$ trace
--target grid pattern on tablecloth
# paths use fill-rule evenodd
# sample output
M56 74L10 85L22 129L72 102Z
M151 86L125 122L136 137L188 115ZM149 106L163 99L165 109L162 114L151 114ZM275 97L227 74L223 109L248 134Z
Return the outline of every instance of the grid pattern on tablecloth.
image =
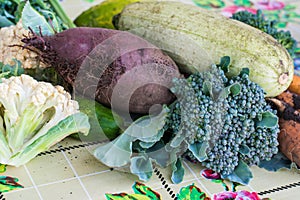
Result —
M24 188L5 193L2 199L9 200L49 200L57 199L88 200L96 200L105 199L104 193L119 193L121 192L132 193L131 185L137 180L136 176L126 173L126 169L120 170L111 169L103 165L97 160L93 156L88 149L92 147L96 147L98 143L81 143L71 138L68 138L60 143L59 147L43 153L24 166L18 168L8 167L7 172L3 175L9 175L18 177ZM297 199L300 195L300 176L299 172L286 170L275 173L270 172L254 167L252 170L254 174L254 178L248 186L239 187L239 189L244 189L258 192L263 197L270 197L273 199L288 199L286 198ZM185 161L184 165L186 172L183 182L179 184L172 184L170 180L171 174L171 170L167 168L163 169L155 167L152 179L146 184L162 195L163 199L176 199L176 194L182 187L193 183L209 195L223 191L223 187L217 184L203 178L200 174L202 168L199 164L195 164Z

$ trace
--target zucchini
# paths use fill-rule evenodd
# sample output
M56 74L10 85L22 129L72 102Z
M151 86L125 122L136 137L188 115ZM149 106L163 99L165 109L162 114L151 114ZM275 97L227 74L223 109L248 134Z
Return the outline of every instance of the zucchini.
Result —
M266 97L277 96L288 88L292 80L294 72L293 61L286 49L281 46L273 37L255 28L236 20L230 19L212 11L205 10L195 6L177 2L140 2L127 5L122 12L114 17L114 24L117 29L129 31L142 37L165 51L179 66L183 72L190 73L207 70L212 63L218 63L221 57L225 56L229 56L232 61L230 70L227 75L232 76L238 75L242 68L250 68L250 79L260 85L266 93Z
M98 141L105 140L107 139L112 140L119 136L122 131L120 128L124 123L123 124L123 119L118 115L117 114L112 112L112 110L93 100L84 97L78 96L74 99L78 102L79 106L81 112L86 114L89 118L90 127L91 127L88 135L86 136L80 133L76 134L73 135L73 137L80 139L84 141Z

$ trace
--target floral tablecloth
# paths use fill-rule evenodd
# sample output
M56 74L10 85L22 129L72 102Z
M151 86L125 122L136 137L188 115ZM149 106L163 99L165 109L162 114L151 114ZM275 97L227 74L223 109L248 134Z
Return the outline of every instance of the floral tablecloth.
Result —
M137 179L137 177L125 172L127 170L117 170L108 168L95 159L90 152L102 141L85 143L69 137L55 146L50 150L42 153L26 165L17 168L9 166L0 170L4 171L1 176L9 176L18 178L18 183L24 186L15 190L1 194L0 199L13 200L50 200L67 199L78 200L105 199L104 193L117 193L121 192L132 193L132 186ZM262 9L265 15L270 19L279 20L278 27L289 30L297 41L300 41L300 2L297 0L277 1L267 0L253 1L247 0L234 0L230 1L214 0L185 0L184 2L220 12L227 16L239 10L246 10L253 12L258 9ZM282 170L278 172L269 172L263 169L256 167L252 167L254 178L248 186L238 188L256 192L262 197L267 197L280 200L300 198L300 172L295 170ZM184 161L184 166L186 170L186 174L182 183L176 185L171 183L170 178L170 169L155 168L155 173L151 180L146 184L161 195L163 199L174 199L176 194L182 187L193 184L210 196L224 190L223 186L206 179L199 174L202 168L199 164L194 164L188 161ZM61 2L68 15L74 19L83 11L93 5L98 4L102 0L65 0ZM295 57L295 67L300 69L300 58ZM296 55L300 56L300 51L297 49Z

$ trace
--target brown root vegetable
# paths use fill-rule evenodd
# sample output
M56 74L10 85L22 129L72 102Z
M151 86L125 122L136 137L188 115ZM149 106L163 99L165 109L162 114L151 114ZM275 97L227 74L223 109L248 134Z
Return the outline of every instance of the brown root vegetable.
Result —
M294 107L293 95L294 94L288 91L287 91L285 92L284 92L277 96L277 100L278 99L288 104L293 107Z
M277 106L279 113L279 122L280 132L278 136L279 146L281 152L286 156L293 162L300 166L300 113L291 105L295 106L294 99L299 97L297 95L289 92L285 92L285 94L281 94L277 99L269 99Z
M286 156L293 162L295 162L299 167L300 165L300 123L292 120L288 120L280 119L279 123L280 127L280 132L278 137L279 143L279 147L282 153Z
M81 27L66 30L53 36L42 36L35 34L22 39L26 48L32 48L39 53L42 61L49 65L53 66L60 75L79 92L86 96L94 98L99 102L108 106L112 106L116 110L127 111L135 113L148 113L150 108L156 104L169 104L175 99L169 89L171 87L172 79L180 76L179 71L173 60L166 55L159 49L141 38L130 33L121 31L98 28L93 28Z

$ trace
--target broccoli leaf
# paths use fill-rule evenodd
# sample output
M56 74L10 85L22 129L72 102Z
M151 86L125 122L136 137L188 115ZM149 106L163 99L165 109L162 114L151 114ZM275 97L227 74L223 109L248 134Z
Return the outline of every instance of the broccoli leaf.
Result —
M250 71L249 68L243 68L240 73L239 76L241 76L241 77L245 74L249 76L250 75Z
M213 95L213 87L211 82L209 81L204 81L202 90L205 95L212 97Z
M22 19L23 27L27 29L30 27L35 33L40 33L40 30L42 35L51 35L55 34L55 32L54 28L50 26L44 16L42 15L31 6L29 1L27 1L22 12Z
M159 166L163 167L167 167L169 163L170 157L170 153L166 150L165 145L165 143L161 141L160 141L156 143L152 147L146 150L147 155L156 162Z
M280 152L278 153L271 158L273 159L266 161L268 160L264 160L260 161L259 165L258 166L265 169L269 171L273 171L275 172L279 170L284 168L289 169L291 169L292 163L287 157Z
M231 85L226 87L227 88L224 88L220 94L220 98L227 98L229 94L232 94L233 96L238 95L241 91L241 85L239 83L235 83Z
M130 167L131 173L132 173L138 176L140 180L147 181L151 178L153 171L153 169L151 159L148 158L148 156L144 155L140 156L138 156L131 158L131 163Z
M206 152L207 148L208 150L209 145L207 141L203 141L205 142L196 142L192 144L190 144L188 148L189 148L189 149L197 159L201 162L206 161L204 160L208 159Z
M124 166L130 162L130 158L132 153L132 143L135 139L136 138L128 134L127 135L126 131L113 141L106 144L97 148L94 152L94 156L107 166L114 167L119 167ZM110 155L115 155L113 156Z
M172 140L170 144L170 145L172 148L176 148L180 146L185 139L184 134L182 130L179 130L175 136Z
M182 163L179 157L177 160L178 161L173 162L172 165L172 174L171 178L173 183L177 184L181 182L182 182L184 175L184 169L182 165Z
M252 173L249 167L244 161L240 160L239 161L238 165L235 169L233 173L226 176L222 176L223 179L227 179L232 182L241 183L239 184L245 185L249 184L250 181L253 177Z
M94 156L100 160L100 161L108 166L113 167L120 167L125 165L129 163L132 152L132 146L134 141L139 140L145 142L156 142L160 140L163 134L160 131L163 127L165 123L168 111L168 107L164 107L160 114L156 116L145 116L140 118L131 124L121 135L111 142L97 148L94 152Z
M273 113L269 111L262 113L261 120L257 121L256 124L257 127L262 127L271 128L277 125L278 123L278 117Z
M221 68L224 72L225 73L227 73L229 71L230 61L231 63L230 58L229 56L225 56L223 57L222 57L220 62L217 66Z
M241 154L250 156L250 151L251 151L249 147L246 145L241 145L239 151Z

